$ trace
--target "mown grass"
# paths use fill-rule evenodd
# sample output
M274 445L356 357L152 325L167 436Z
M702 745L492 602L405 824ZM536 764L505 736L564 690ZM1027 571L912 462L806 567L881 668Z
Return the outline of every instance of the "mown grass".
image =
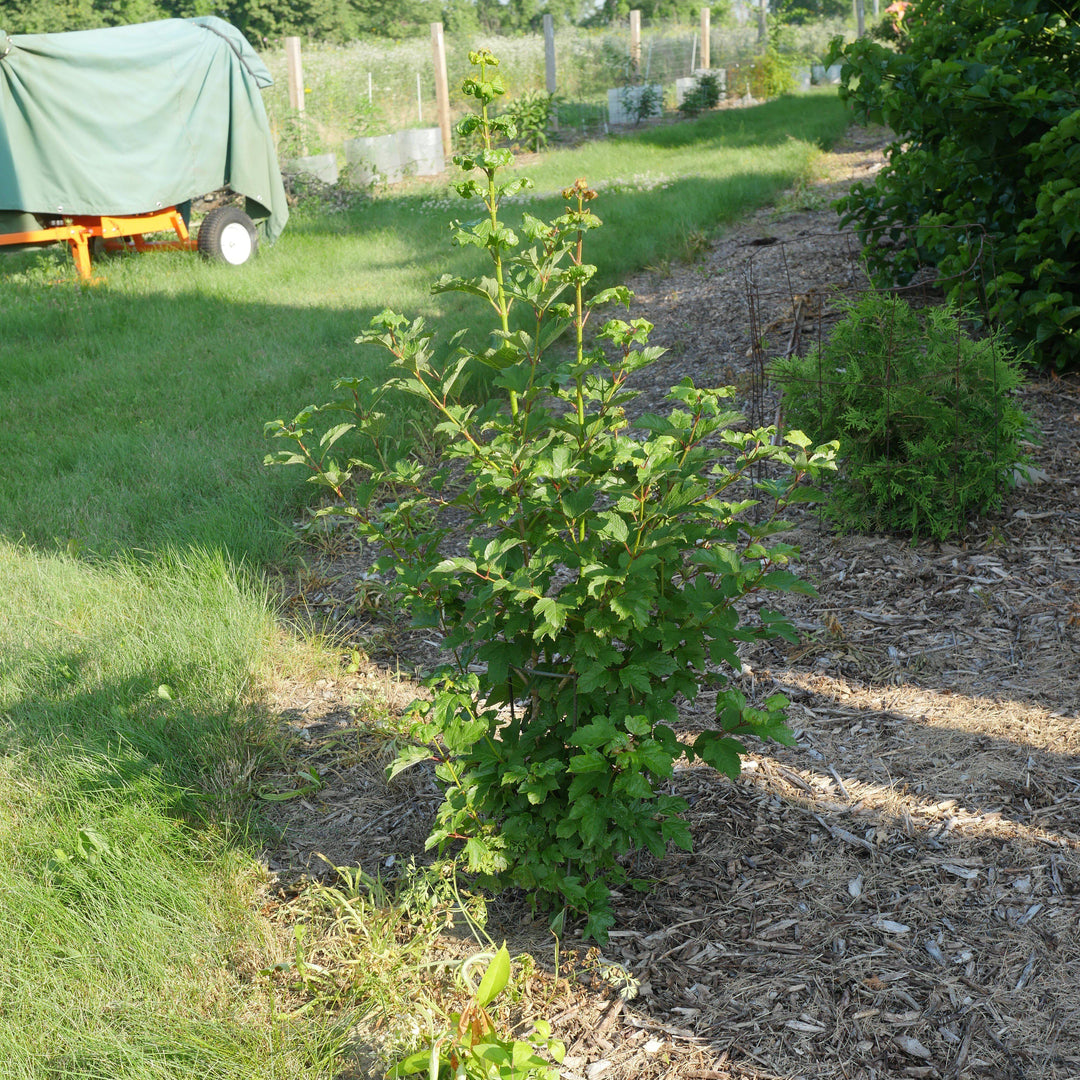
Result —
M336 213L318 205L301 207L280 243L241 271L206 265L185 253L149 255L104 264L102 285L80 289L65 253L7 256L0 262L4 315L0 338L0 423L4 432L0 519L0 946L0 1060L15 1078L316 1077L328 1074L342 1035L331 1017L281 1015L272 986L257 973L278 955L274 936L257 911L264 876L256 859L262 840L247 817L260 768L280 750L273 722L258 705L273 672L296 660L259 580L265 568L286 559L292 524L312 490L288 470L264 470L262 423L327 397L334 377L365 372L380 379L384 360L351 344L370 316L385 306L428 317L445 337L458 327L488 325L481 309L428 291L439 273L467 270L467 255L447 246L448 223L462 209L441 184L416 184ZM558 189L583 174L604 192L594 206L607 225L590 250L604 283L688 249L690 232L711 232L795 181L846 120L834 98L791 99L544 157L534 170L543 214L559 209Z
M263 468L262 422L325 399L335 377L358 374L381 375L382 356L353 345L354 336L383 306L422 316L436 325L443 341L457 328L486 324L487 314L467 297L430 295L430 283L444 272L465 272L476 254L450 248L447 229L453 217L473 212L441 183L390 192L336 214L316 206L299 209L279 243L238 274L179 253L127 258L103 264L104 284L95 288L55 287L54 278L72 274L65 255L14 257L0 264L5 300L0 421L5 432L4 484L0 487L0 534L41 547L108 554L191 543L263 565L280 557L306 493L292 475ZM787 98L752 109L720 112L690 122L549 154L531 170L540 198L530 197L530 208L542 214L559 211L558 190L583 175L603 191L593 206L607 227L590 235L589 257L600 267L599 283L613 283L637 268L686 254L691 233L709 232L768 200L805 174L814 155L844 128L845 113L834 97Z

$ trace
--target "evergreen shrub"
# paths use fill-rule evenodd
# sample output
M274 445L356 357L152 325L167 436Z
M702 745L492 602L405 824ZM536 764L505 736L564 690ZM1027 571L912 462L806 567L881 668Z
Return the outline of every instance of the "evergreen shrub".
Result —
M695 84L687 94L679 105L679 111L688 117L693 117L704 111L715 108L719 104L722 94L721 81L719 73L713 72L700 72L697 77Z
M838 526L859 531L878 530L942 539L962 531L971 515L999 508L1016 472L1028 461L1023 442L1033 435L1033 426L1014 397L1023 379L1019 364L998 333L975 338L965 330L960 311L951 304L916 312L907 302L888 293L870 293L857 302L847 301L847 313L824 344L804 356L773 360L769 376L782 390L785 421L820 438L840 440L840 465L825 509Z

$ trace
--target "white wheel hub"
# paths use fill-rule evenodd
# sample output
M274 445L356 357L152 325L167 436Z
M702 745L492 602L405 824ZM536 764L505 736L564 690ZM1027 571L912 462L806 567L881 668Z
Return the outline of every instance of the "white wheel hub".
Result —
M227 262L233 265L240 265L244 263L252 256L253 244L249 231L242 222L229 222L222 230L220 236L220 249L222 258Z

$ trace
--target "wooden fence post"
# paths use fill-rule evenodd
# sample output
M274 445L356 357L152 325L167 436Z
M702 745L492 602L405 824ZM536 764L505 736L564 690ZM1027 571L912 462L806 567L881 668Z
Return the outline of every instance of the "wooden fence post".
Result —
M549 95L555 95L557 91L555 41L553 16L546 12L543 16L543 30L545 45L545 80L546 90ZM558 132L558 120L557 107L553 106L550 115L550 124L552 131Z
M710 69L710 36L711 30L710 26L711 16L710 8L702 7L700 13L700 32L701 36L700 59L700 67L705 70Z
M301 39L297 36L288 36L285 40L288 80L289 101L291 110L297 115L300 129L300 156L307 156L306 134L304 122L305 94L301 55Z
M446 62L443 23L437 22L431 24L432 42L435 73L437 108L443 146L444 158L449 159L452 154L452 142L448 80Z
M635 77L640 70L641 50L641 13L639 9L629 11L630 27L630 60L632 73Z
M865 7L864 0L855 0L855 12L857 27L857 36L861 38L865 35Z
M546 12L543 16L543 30L545 46L545 69L546 91L550 94L555 94L557 89L555 44L553 16Z
M291 110L303 113L305 106L305 99L301 55L301 39L297 36L290 36L285 38L288 79L289 102Z

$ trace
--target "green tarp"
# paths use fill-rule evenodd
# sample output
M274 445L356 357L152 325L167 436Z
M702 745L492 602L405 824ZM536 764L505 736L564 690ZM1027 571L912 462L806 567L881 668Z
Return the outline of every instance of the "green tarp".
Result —
M0 217L19 210L45 216L143 213L179 204L227 185L246 198L249 216L265 222L265 234L271 241L281 233L289 213L260 88L272 84L268 70L237 29L213 16L67 33L7 36L0 29Z

